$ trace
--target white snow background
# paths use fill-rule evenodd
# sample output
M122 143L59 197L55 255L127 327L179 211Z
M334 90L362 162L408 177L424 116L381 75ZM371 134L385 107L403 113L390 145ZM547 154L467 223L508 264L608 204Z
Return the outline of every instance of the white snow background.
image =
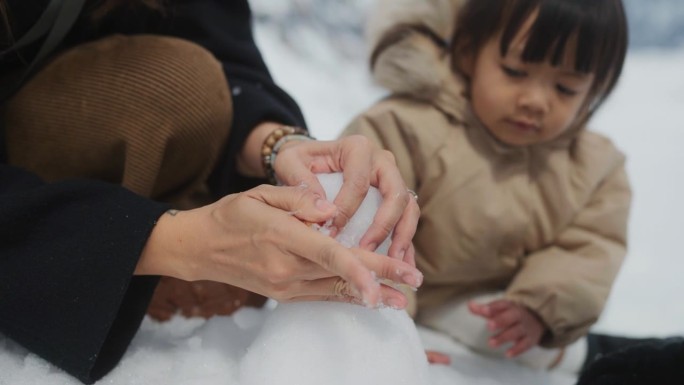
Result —
M146 319L121 363L99 384L211 384L256 385L260 374L281 373L273 385L304 385L287 376L297 364L321 385L359 385L384 383L370 374L352 382L343 382L368 366L357 357L376 357L371 368L377 373L386 372L388 381L423 369L406 365L400 353L416 351L412 323L389 310L373 311L358 307L343 308L329 304L295 305L312 316L303 318L289 307L275 308L271 302L265 309L244 309L230 317L216 317L210 320L175 318L163 325ZM684 234L684 171L684 152L680 148L684 141L684 48L671 50L642 49L630 52L622 79L616 91L590 126L609 135L628 156L628 168L634 192L634 202L630 225L630 246L628 258L618 278L606 309L594 331L637 336L684 335L684 306L680 298L684 290L684 263L680 247ZM273 22L274 15L286 15L293 11L284 1L261 0L252 2L259 20L256 26L257 40L277 82L298 101L315 136L324 140L335 138L351 118L383 95L383 91L374 87L368 76L364 49L353 35L338 34L334 39L314 26ZM535 372L508 363L477 356L453 344L446 337L418 328L423 346L449 352L452 357L452 365L428 367L430 385L573 384L574 378L562 374ZM71 385L79 382L0 335L0 385L50 384ZM292 322L298 334L287 336L273 332ZM310 349L317 349L333 359L314 359ZM396 332L393 338L377 340L375 335L386 335L388 329ZM339 317L350 319L350 323L338 323ZM378 317L388 317L387 323L378 322ZM356 0L362 8L367 0Z

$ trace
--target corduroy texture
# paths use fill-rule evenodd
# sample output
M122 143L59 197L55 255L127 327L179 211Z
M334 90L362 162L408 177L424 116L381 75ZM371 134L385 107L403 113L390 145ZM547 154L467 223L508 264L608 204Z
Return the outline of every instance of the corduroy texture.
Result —
M58 57L37 74L9 103L6 115L6 125L9 163L35 173L50 182L73 178L91 178L119 184L140 195L171 203L177 208L188 209L209 203L210 196L205 181L214 168L228 136L232 119L231 94L220 63L205 48L181 39L149 35L124 36L117 35L71 49ZM209 282L191 283L164 276L147 311L156 319L169 319L177 310L187 316L200 315L229 314L245 304L260 306L265 298L225 284Z
M148 35L130 36L115 36L77 47L58 57L33 78L9 103L6 116L9 163L31 171L49 181L80 177L99 179L119 184L141 195L183 206L189 194L200 189L212 169L227 138L232 118L232 108L229 89L220 65L209 52L197 45L180 39Z

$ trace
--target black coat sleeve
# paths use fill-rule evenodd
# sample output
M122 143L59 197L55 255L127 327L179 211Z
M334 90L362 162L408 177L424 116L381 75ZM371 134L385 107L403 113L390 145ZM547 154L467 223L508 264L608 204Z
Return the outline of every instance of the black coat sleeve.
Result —
M137 196L120 187L94 181L74 181L46 184L30 174L7 165L0 160L0 332L85 382L94 382L117 364L138 328L156 283L156 278L132 276L143 247L157 219L169 207ZM125 7L108 15L94 27L86 17L82 18L64 42L62 49L115 34L156 34L179 37L196 43L208 49L221 62L233 94L234 121L224 153L210 180L212 189L217 197L253 186L264 181L241 178L236 171L235 156L254 126L265 121L304 126L304 119L295 102L275 84L254 41L250 8L246 0L167 0L164 12ZM30 26L40 12L33 12L44 0L33 2L9 0L14 17L25 21L22 26ZM1 73L15 69L18 60L0 64Z
M166 205L147 200L117 186L93 181L69 181L47 185L33 175L5 164L0 164L0 332L86 383L93 382L108 372L120 359L138 328L156 284L156 277L133 277L133 272L146 241L158 217L167 209Z
M235 157L253 128L261 122L272 121L290 125L305 126L304 119L299 108L293 99L275 84L255 43L252 30L252 15L247 1L197 0L172 2L167 11L169 15L168 34L192 41L208 49L222 63L233 97L234 118L228 142L221 161L210 179L212 189L219 196L253 187L256 181L263 184L264 180L250 181L240 177L236 171Z

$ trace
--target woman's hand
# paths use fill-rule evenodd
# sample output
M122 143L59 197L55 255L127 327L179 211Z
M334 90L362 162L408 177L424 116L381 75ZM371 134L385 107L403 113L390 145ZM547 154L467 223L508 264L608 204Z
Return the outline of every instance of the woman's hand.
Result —
M377 279L385 279L418 287L422 282L422 274L409 264L360 249L348 249L330 237L320 233L306 224L324 222L334 215L338 208L325 200L315 189L299 187L277 187L263 185L243 193L230 195L213 204L189 211L172 211L162 215L154 229L138 264L136 274L166 275L190 281L209 280L227 283L282 301L315 300L329 300L362 303L372 307L382 303L397 308L405 308L407 301L400 291L378 284Z
M394 229L391 245L388 252L389 256L415 265L415 251L411 243L420 215L420 211L416 201L408 190L399 172L393 155L389 152L381 149L368 139L357 134L334 141L291 141L282 146L276 158L274 167L278 179L286 185L295 186L304 185L320 196L326 196L315 175L321 173L343 172L344 183L334 202L338 210L332 224L333 228L342 229L359 207L371 185L377 187L384 200L374 217L374 221L360 242L360 248L372 251L376 249Z
M545 327L541 320L525 306L506 300L496 300L486 304L479 304L472 301L468 303L469 310L474 314L487 319L487 326L488 330L496 334L489 339L489 345L494 348L498 347L506 343L513 343L512 347L506 351L506 356L510 358L515 357L523 353L532 347L538 345L545 330Z

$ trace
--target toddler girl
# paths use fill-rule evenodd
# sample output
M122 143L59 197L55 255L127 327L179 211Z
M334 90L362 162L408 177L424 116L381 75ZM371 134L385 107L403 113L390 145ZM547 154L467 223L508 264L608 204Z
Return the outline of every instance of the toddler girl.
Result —
M356 118L343 135L362 133L394 154L407 185L417 193L422 212L414 242L418 267L426 276L417 298L416 322L448 334L478 352L518 358L523 364L542 369L564 364L576 372L584 363L587 347L584 337L601 313L626 252L626 233L631 194L625 170L625 157L606 137L587 130L587 123L614 88L621 73L627 47L627 25L621 0L391 0L382 2L370 29L373 38L371 64L375 79L393 93ZM581 338L575 349L560 350Z

